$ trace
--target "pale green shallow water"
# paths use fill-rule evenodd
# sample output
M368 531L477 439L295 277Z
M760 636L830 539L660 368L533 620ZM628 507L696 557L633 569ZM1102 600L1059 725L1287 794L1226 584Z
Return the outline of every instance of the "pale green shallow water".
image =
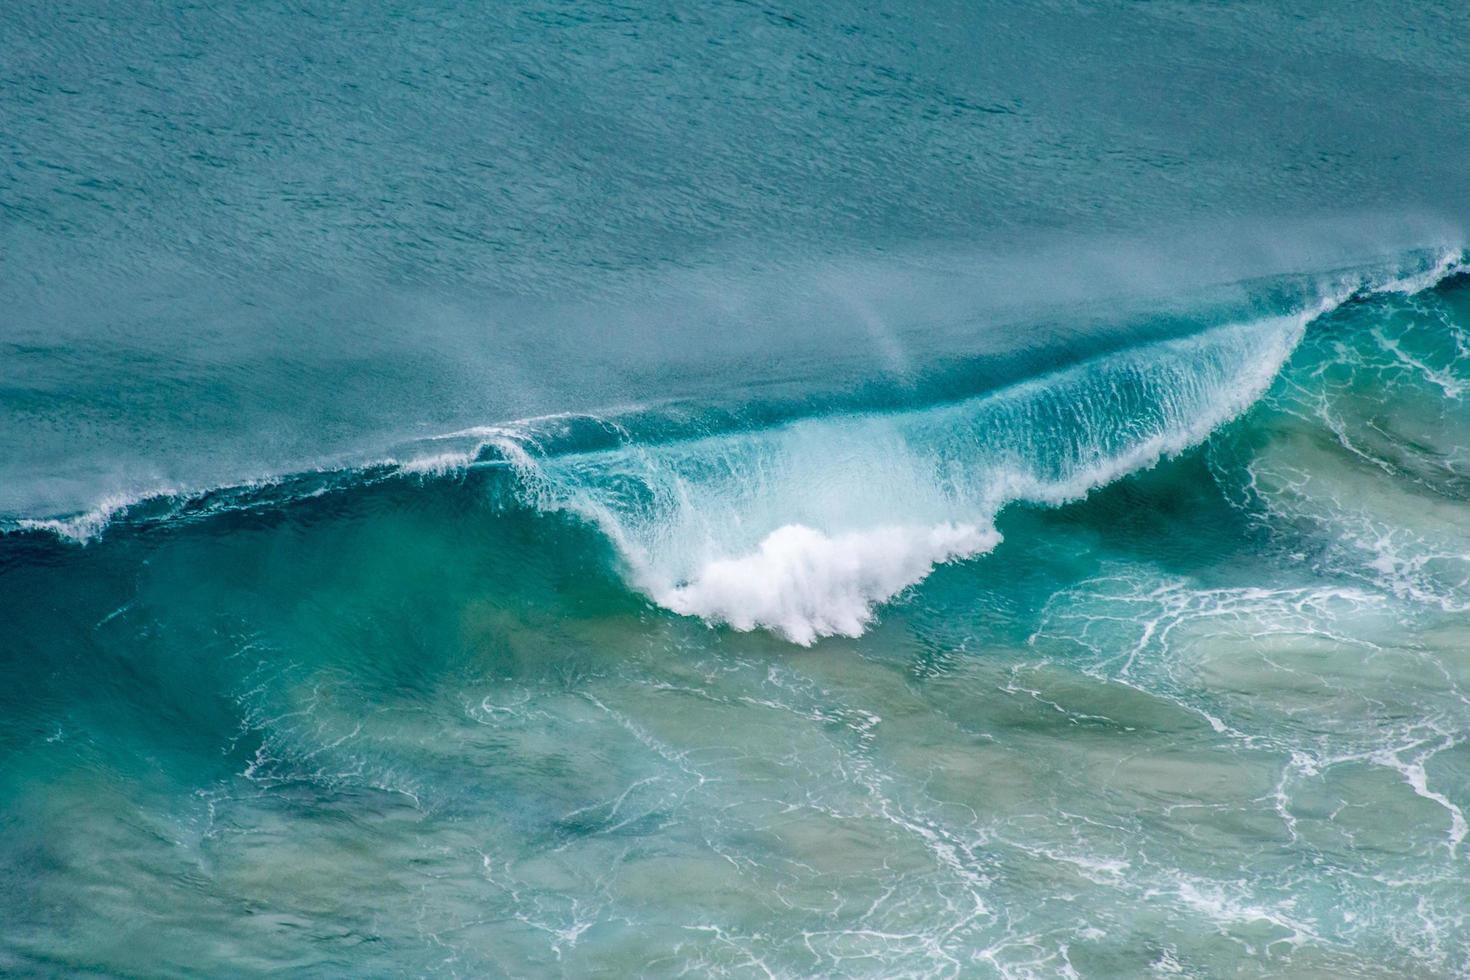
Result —
M21 3L0 28L0 474L0 974L20 976L401 976L1448 977L1470 975L1470 287L1463 268L1470 50L1456 13L1418 5L958 4L405 6Z

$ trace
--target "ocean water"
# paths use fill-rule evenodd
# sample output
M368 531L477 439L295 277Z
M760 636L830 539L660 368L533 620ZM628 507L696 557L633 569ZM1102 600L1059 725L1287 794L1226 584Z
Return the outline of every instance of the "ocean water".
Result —
M399 976L1449 977L1470 974L1470 201L1470 43L1452 7L1265 3L375 4L24 3L0 17L0 970L12 976Z

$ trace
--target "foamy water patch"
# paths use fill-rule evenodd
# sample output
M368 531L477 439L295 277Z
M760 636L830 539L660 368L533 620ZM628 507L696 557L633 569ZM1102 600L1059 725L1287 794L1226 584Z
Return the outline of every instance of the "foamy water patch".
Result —
M746 631L765 627L800 645L809 645L821 636L860 636L874 617L874 608L927 577L936 565L990 551L1002 537L991 527L946 523L931 527L884 527L832 535L804 525L787 525L769 534L755 551L741 556L707 562L688 583L654 589L655 600L671 610Z

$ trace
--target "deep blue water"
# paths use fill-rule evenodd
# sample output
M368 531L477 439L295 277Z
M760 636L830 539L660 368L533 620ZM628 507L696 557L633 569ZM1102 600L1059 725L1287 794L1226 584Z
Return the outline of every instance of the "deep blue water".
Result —
M21 4L0 19L0 973L19 975L612 976L1462 976L1470 965L1470 278L1467 269L1470 50L1457 10L1401 5L1110 3L612 5Z

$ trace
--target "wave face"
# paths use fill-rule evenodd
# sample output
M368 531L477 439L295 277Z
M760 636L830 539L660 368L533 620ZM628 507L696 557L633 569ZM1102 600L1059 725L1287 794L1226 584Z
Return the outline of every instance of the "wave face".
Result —
M501 463L514 472L520 501L533 509L573 513L599 528L616 547L630 583L667 609L741 630L768 628L804 646L823 636L859 636L873 619L875 607L923 580L936 565L982 555L1001 541L994 519L1010 503L1060 505L1193 446L1259 399L1298 344L1308 323L1356 296L1417 295L1458 271L1463 256L1446 251L1415 253L1395 266L1319 277L1309 290L1295 289L1298 311L1200 328L1177 338L1145 340L958 401L931 403L911 393L915 407L843 409L841 405L788 421L752 426L724 413L648 411L620 416L573 415L477 428L420 441L372 465L304 474L195 493L162 492L140 500L112 496L88 511L66 517L18 519L14 529L50 532L78 544L95 540L117 515L157 521L272 505L360 483L399 477L441 478L473 464ZM1385 340L1403 364L1420 368L1455 398L1456 384ZM781 410L747 412L748 416L780 419Z
M635 442L596 452L537 458L533 444L503 437L496 442L527 485L535 507L565 509L592 521L617 545L634 583L666 608L744 629L768 627L803 645L825 635L858 636L873 617L873 607L925 578L934 565L987 552L1001 540L992 523L1001 507L1013 502L1060 504L1195 444L1258 398L1294 347L1307 317L1301 314L1219 327L1192 337L1126 350L959 403L908 411L825 416L768 429L651 446Z

